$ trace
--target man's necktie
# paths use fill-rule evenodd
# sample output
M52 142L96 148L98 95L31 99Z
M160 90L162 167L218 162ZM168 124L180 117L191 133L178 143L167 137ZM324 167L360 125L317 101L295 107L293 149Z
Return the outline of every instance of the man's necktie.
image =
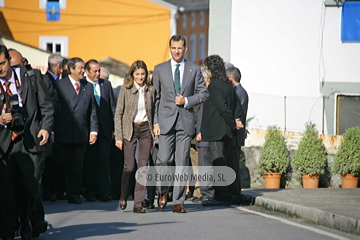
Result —
M180 88L181 90L180 83L180 72L179 68L180 64L176 64L176 68L174 74L174 83L175 91L176 95L180 93Z
M12 95L12 93L10 89L10 86L11 82L9 81L5 81L4 83L6 90L6 94L7 92L8 97ZM12 132L12 140L15 140L18 135L19 134L17 134L14 132ZM5 106L8 108L11 106Z
M94 96L96 101L98 105L99 107L100 105L100 97L97 92L96 87L96 83L93 84L94 90Z
M78 82L75 83L76 88L75 89L77 94L79 94L80 87L78 86L80 86Z

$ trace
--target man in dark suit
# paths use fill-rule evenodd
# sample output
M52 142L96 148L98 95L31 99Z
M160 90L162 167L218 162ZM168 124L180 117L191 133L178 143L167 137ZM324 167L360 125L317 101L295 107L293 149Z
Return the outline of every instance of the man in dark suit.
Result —
M80 196L82 187L83 165L84 154L88 143L93 145L97 140L98 126L96 110L96 103L93 94L93 85L84 79L84 63L82 59L78 58L69 59L68 66L70 74L66 77L53 83L60 101L61 109L60 113L56 116L54 125L55 141L53 152L54 159L53 163L55 164L52 170L53 182L61 178L59 168L67 163L68 177L68 203L81 204Z
M39 163L35 165L36 170L34 171L39 174L35 178L38 179L39 185L39 193L36 200L36 205L30 219L33 231L33 237L36 237L43 233L47 230L48 224L45 220L45 213L44 208L42 204L42 186L41 188L42 181L42 177L45 165L45 158L51 155L52 151L52 144L50 140L44 145L44 150L39 156L40 159L36 162ZM59 101L56 93L51 82L45 74L42 79L47 89L52 103L54 108L55 113L59 111ZM23 56L20 52L14 49L9 50L9 54L11 58L11 63L12 67L24 66ZM27 70L27 74L36 77L36 74L31 74L40 70L34 69L29 64L25 66ZM41 79L34 79L37 80L41 81Z
M100 78L100 67L98 62L92 59L85 63L86 78L89 83L93 85L94 89L94 96L96 103L96 108L98 123L98 134L96 143L88 146L86 151L84 163L84 174L83 181L86 195L86 200L91 202L95 201L95 193L99 193L101 202L107 202L112 200L111 196L110 167L109 158L114 128L114 114L116 105L111 82Z
M171 166L174 161L174 154L176 166L189 166L191 140L195 133L195 117L193 107L205 101L208 96L208 92L204 83L199 66L184 59L184 55L187 49L185 38L179 35L173 35L169 42L169 47L172 58L168 61L155 66L153 74L153 84L156 89L155 100L154 130L154 134L159 136L159 150L156 165L166 167ZM173 191L173 212L180 213L185 213L186 209L182 206L185 200L186 192L186 182L175 183ZM164 209L167 203L167 195L169 191L169 184L165 184L160 181L158 203L159 209ZM186 168L177 167L176 171L181 175L187 174Z
M39 158L44 146L48 140L53 121L53 106L50 100L49 95L41 75L40 71L33 71L37 78L30 77L26 68L22 66L15 68L11 68L9 52L4 45L0 45L0 85L1 94L0 109L1 113L0 118L0 227L0 237L3 239L13 239L16 228L15 225L18 214L21 222L20 232L22 239L31 239L32 235L32 227L30 221L30 217L36 201L39 188L39 168L35 167L39 164ZM22 110L13 112L8 112L9 107L14 108L17 104ZM24 122L24 130L16 129L16 126L22 125L20 119ZM18 104L11 99L18 97ZM16 115L15 112L21 113Z
M229 166L234 170L236 174L236 178L234 182L230 186L231 193L232 199L232 204L240 204L241 192L241 184L240 167L239 163L241 154L241 146L244 146L246 135L246 128L241 128L235 132L235 136L233 138L231 142L230 153ZM246 119L248 106L248 95L246 91L240 83L241 78L241 74L239 69L235 67L230 67L226 69L226 73L229 80L232 84L237 97L243 109L244 113L240 119L242 123L246 123Z
M210 81L205 83L208 85L209 96L208 100L204 102L203 107L204 107L202 119L201 132L202 140L209 142L210 146L211 160L213 166L228 166L228 154L229 146L235 130L239 129L243 126L239 118L243 115L241 105L236 103L236 97L231 85L227 78L223 61L221 57L217 55L211 55L205 59L206 72L210 79ZM214 186L215 190L215 199L211 199L207 202L203 202L203 206L218 205L227 205L231 203L230 186Z

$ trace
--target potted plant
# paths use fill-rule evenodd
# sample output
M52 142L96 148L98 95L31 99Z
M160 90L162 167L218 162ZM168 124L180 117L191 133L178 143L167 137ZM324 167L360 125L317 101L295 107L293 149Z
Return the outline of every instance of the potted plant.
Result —
M319 178L320 174L324 174L327 161L327 157L325 149L323 145L322 140L319 136L314 123L309 122L305 124L305 131L302 138L299 143L298 148L294 153L293 157L292 162L293 167L299 171L302 175L303 185L304 188L318 188Z
M265 184L265 188L280 188L280 182L281 174L286 171L288 167L290 162L289 153L286 146L283 136L281 135L277 126L269 126L266 133L265 137L265 141L262 149L260 155L259 161L259 165L260 172L264 174ZM276 182L272 183L273 179Z
M344 134L342 142L341 142L338 150L335 155L333 164L331 166L331 170L333 173L337 173L342 175L342 188L357 188L358 182L358 178L360 174L360 127L353 127L347 129ZM348 180L351 183L348 186Z

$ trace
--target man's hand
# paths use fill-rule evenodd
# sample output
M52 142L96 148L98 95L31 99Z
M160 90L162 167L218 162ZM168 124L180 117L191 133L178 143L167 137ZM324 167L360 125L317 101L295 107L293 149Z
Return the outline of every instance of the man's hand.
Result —
M155 136L159 136L160 134L160 129L159 125L155 125L153 128L153 132Z
M245 129L245 138L246 140L249 134L250 136L250 131L249 133L248 129Z
M6 104L5 103L2 111L2 112L0 116L0 123L5 124L7 124L11 122L12 120L12 114L10 113L6 113Z
M200 132L196 137L196 141L200 141L198 142L202 141L202 137Z
M116 140L115 144L117 148L118 147L121 151L123 148L123 141L121 140Z
M38 132L40 133L36 136L39 138L43 137L42 138L42 139L40 143L40 147L41 146L47 143L49 136L49 134L47 130L42 129Z
M91 134L90 133L89 142L90 146L91 145L95 143L97 139L97 135Z
M178 94L175 99L175 101L176 105L180 106L185 104L185 99L182 95Z
M235 120L236 122L236 129L238 130L242 128L244 128L244 126L240 120L239 118Z

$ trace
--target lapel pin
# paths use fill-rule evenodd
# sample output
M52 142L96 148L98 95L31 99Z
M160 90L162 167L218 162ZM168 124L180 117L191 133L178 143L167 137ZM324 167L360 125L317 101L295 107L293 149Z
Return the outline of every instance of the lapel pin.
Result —
M192 72L192 69L190 69L190 72Z

